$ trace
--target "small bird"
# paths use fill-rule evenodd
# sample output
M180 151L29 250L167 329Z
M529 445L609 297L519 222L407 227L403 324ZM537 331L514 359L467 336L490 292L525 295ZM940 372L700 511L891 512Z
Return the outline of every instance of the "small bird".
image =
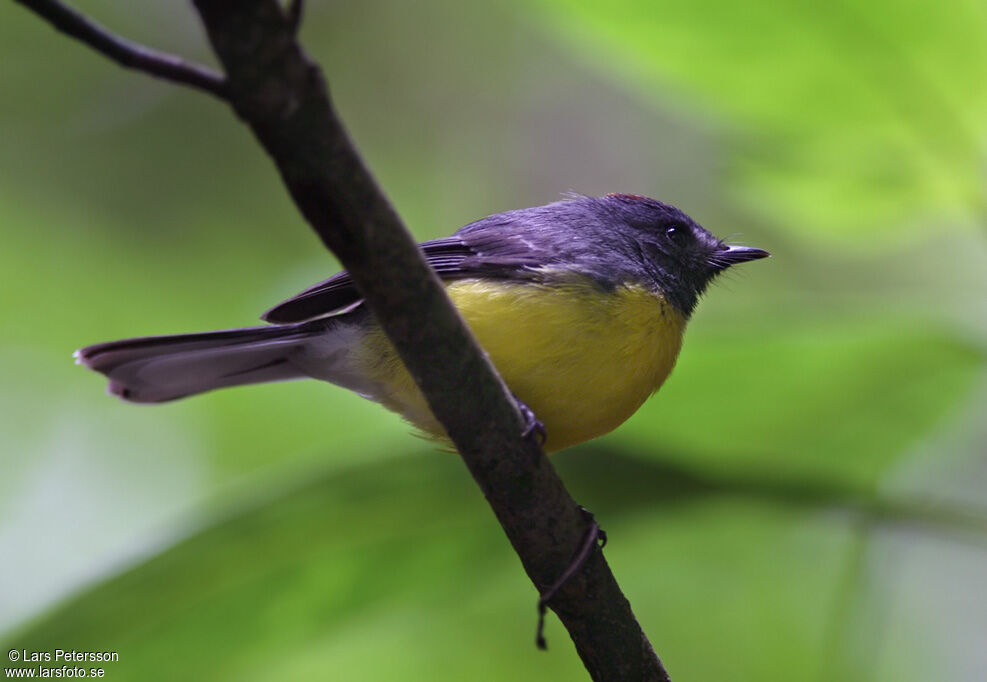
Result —
M495 214L465 226L451 236L420 244L427 260L443 281L447 292L515 396L544 425L546 452L556 451L606 434L628 419L666 380L680 351L685 326L707 285L731 265L770 256L764 249L726 245L677 208L653 199L633 194L612 194L601 197L576 196L552 204ZM444 441L445 433L345 270L274 307L261 316L269 325L221 331L130 339L88 346L76 352L77 362L109 377L109 393L134 403L159 403L224 387L310 377L334 383L384 405L430 436Z

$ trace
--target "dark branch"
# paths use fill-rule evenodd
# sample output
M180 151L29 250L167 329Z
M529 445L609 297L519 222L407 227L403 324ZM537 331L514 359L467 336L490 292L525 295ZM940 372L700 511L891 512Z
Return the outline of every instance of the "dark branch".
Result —
M571 578L557 585L575 551L585 544L589 523L534 440L521 436L525 424L506 386L495 373L400 220L358 156L330 102L321 72L296 43L294 19L273 0L194 0L214 48L226 70L226 81L210 73L203 81L189 78L186 64L178 80L225 96L274 160L293 199L314 230L345 265L480 486L540 595L551 587L548 604L566 626L587 669L595 680L669 680L668 675L636 620L601 551L592 551ZM101 29L54 2L17 0L118 61L121 45L131 66L134 46L106 35Z
M72 9L55 0L15 0L44 18L57 29L83 42L122 66L144 72L153 76L204 90L223 99L227 98L226 84L222 75L202 66L189 63L176 56L158 51L116 36L103 27Z
M506 387L494 372L410 236L359 157L330 102L320 70L298 46L289 20L275 0L194 0L214 48L226 70L232 105L274 160L291 195L311 226L345 265L480 486L539 592L556 582L586 535L587 521L540 448L520 435L525 424ZM549 603L568 630L587 669L595 680L668 680L668 676L636 620L600 550L589 555L581 570L562 586Z
M288 22L291 29L292 33L297 34L300 29L301 22L304 9L304 0L289 0L287 11Z

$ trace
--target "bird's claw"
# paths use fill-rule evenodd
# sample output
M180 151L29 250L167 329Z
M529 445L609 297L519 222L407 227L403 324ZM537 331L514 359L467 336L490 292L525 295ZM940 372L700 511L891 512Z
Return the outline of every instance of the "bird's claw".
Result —
M528 439L534 437L539 447L543 447L547 438L547 432L544 423L538 419L535 413L525 402L514 396L515 401L523 418L525 425L521 433L522 438Z

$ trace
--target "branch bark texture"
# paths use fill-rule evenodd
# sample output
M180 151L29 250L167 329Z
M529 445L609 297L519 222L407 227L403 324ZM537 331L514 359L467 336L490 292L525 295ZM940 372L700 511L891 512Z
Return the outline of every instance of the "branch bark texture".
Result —
M193 0L227 76L208 88L200 82L186 82L228 100L274 161L294 201L310 225L347 268L481 488L539 593L557 581L588 530L586 518L537 444L521 436L524 424L512 397L445 294L444 289L358 155L332 105L320 69L298 46L293 19L275 0ZM549 604L568 630L587 669L594 680L668 680L667 674L636 620L601 552L595 550L579 571L554 594ZM41 12L39 6L59 5L49 0L17 0L52 21L52 11ZM113 56L83 32L59 25L60 29Z

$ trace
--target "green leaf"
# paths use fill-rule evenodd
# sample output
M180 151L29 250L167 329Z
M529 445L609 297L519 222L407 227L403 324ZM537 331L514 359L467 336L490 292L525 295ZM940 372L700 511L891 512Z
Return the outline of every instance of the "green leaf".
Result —
M605 3L582 0L540 0L540 23L585 59L659 104L718 129L731 141L732 193L755 214L817 239L879 240L906 227L931 229L945 222L984 223L984 148L987 131L987 15L982 4L955 0L940 2L885 0L863 3L672 1L657 4L641 0L617 0Z

